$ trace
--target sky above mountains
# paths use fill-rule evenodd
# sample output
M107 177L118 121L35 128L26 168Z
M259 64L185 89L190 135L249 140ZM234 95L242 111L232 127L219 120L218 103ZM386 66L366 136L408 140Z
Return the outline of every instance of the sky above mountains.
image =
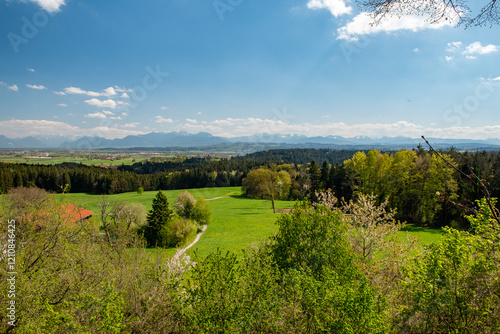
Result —
M423 17L390 18L379 26L372 26L370 17L358 10L354 2L342 0L207 0L203 1L159 0L84 1L80 0L0 0L0 134L12 138L34 136L62 135L67 137L98 136L110 139L158 131L208 132L218 136L233 137L262 133L316 136L392 136L482 139L500 137L500 44L498 27L468 28L454 27L454 22L431 24Z

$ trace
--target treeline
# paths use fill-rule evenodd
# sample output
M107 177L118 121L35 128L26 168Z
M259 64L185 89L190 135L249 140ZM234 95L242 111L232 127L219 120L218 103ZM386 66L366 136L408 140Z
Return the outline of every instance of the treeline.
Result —
M325 161L329 164L340 164L354 155L358 150L342 150L320 149L274 149L272 150L265 150L245 155L247 156L233 158L233 160L251 160L275 162L281 164L285 163L292 164L307 164L312 161L321 162Z
M139 163L131 166L121 166L116 169L99 167L73 163L65 163L51 166L41 165L0 163L0 192L5 193L11 188L33 186L53 192L61 192L105 194L114 194L135 191L141 186L145 191L158 190L187 189L197 188L214 187L241 186L242 179L252 169L264 165L264 162L240 160L236 161L228 160L215 161L208 158L197 158L195 159L178 159L164 163L152 162Z
M437 154L419 148L418 150L403 150L392 153L383 153L377 150L366 152L358 152L341 164L330 164L325 160L320 167L314 160L304 168L289 169L289 165L278 165L272 168L260 168L248 174L243 181L243 190L247 196L268 199L286 199L290 200L308 198L313 202L317 201L315 193L331 189L337 197L347 202L359 194L375 194L380 204L388 198L388 207L395 211L398 220L418 225L437 227L448 225L463 228L469 228L470 224L463 216L463 207L474 208L476 200L480 199L481 195L465 176L455 170L460 168L465 174L476 173L477 177L485 180L493 198L500 195L500 153L495 152L459 153L453 149Z
M341 165L330 165L325 163L320 167L314 162L309 166L308 173L311 184L311 198L314 202L314 192L330 189L340 198L344 197L346 201L361 193L377 195L379 203L389 198L389 208L397 211L396 218L413 224L437 227L448 225L465 228L471 227L469 223L463 216L463 208L473 208L482 195L463 174L458 173L457 169L468 175L473 172L486 183L492 197L500 197L500 152L473 152L459 153L452 148L445 152L431 153L423 149L413 150L403 150L393 153L382 153L376 150L357 153Z

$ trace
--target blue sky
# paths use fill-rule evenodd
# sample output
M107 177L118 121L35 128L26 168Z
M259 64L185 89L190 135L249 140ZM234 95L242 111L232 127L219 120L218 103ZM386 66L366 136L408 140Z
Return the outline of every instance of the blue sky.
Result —
M422 17L391 18L378 27L369 26L370 20L352 2L340 0L167 0L82 1L78 0L0 0L0 134L13 138L34 135L61 135L73 138L86 135L114 138L157 131L205 132L230 137L263 133L278 134L361 136L395 136L485 139L500 138L500 44L498 27L465 29L448 24L432 25Z

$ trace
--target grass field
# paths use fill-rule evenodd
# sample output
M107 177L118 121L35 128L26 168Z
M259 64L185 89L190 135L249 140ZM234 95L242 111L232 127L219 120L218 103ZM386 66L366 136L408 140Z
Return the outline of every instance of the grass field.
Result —
M277 230L276 220L279 215L272 212L270 201L244 198L240 187L228 187L226 188L214 188L194 189L188 190L197 198L203 197L209 200L212 213L212 221L207 230L198 243L189 250L188 254L192 255L197 250L200 256L204 256L218 248L222 251L238 251L244 249L269 237ZM408 226L404 231L398 233L402 239L407 232L416 237L420 240L420 246L440 240L442 236L442 230L421 228L421 227ZM106 196L107 200L111 202L121 201L126 202L138 202L146 206L147 210L151 209L152 201L157 192L145 192L141 195L134 192ZM66 194L71 202L94 212L99 212L98 203L102 200L102 196L85 194ZM164 191L169 201L171 207L175 199L183 190ZM294 202L288 201L276 201L276 209L293 208ZM166 251L170 256L174 254L175 249L170 249Z
M102 166L100 165L109 166L130 165L137 162L141 162L145 160L149 159L149 157L141 156L132 156L132 157L120 159L115 159L111 160L107 159L94 159L71 157L13 157L0 157L0 162L19 163L34 164L49 165L65 163L81 163L85 165ZM158 156L161 157L173 157L171 156Z
M279 214L273 214L270 201L254 199L248 199L242 196L241 187L229 187L227 188L214 188L194 189L188 190L197 198L203 197L209 200L212 213L212 221L207 230L198 243L190 249L189 254L198 249L200 255L204 256L218 248L224 251L237 251L266 238L272 235L276 229L275 221ZM151 209L152 201L157 192L145 192L141 195L134 193L128 193L106 196L107 200L111 202L121 201L126 202L138 202L146 206L147 210ZM102 196L83 194L66 194L70 201L76 204L94 212L99 212L98 203L102 200ZM183 190L165 191L171 207L177 197ZM295 202L283 201L276 201L276 209L292 208Z

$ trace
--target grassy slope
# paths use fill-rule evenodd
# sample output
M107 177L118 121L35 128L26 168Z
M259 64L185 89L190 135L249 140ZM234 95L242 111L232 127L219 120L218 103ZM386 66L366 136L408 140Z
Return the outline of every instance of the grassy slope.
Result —
M214 188L194 189L188 190L197 198L203 197L209 199L213 218L207 230L198 243L189 250L190 255L197 249L202 257L219 248L223 251L238 251L271 236L277 229L275 224L278 214L272 214L270 201L243 198L240 187L229 187L227 188ZM402 239L407 232L420 239L420 244L423 245L437 241L442 238L442 230L430 229L410 226L398 233ZM151 209L152 201L157 192L144 192L142 196L134 192L107 196L108 201L139 202L146 206L147 210ZM98 203L103 196L83 194L68 194L69 199L74 203L95 212L99 212ZM177 197L183 190L165 191L171 207ZM293 207L294 202L276 201L276 209ZM167 253L172 256L175 249L169 249Z

